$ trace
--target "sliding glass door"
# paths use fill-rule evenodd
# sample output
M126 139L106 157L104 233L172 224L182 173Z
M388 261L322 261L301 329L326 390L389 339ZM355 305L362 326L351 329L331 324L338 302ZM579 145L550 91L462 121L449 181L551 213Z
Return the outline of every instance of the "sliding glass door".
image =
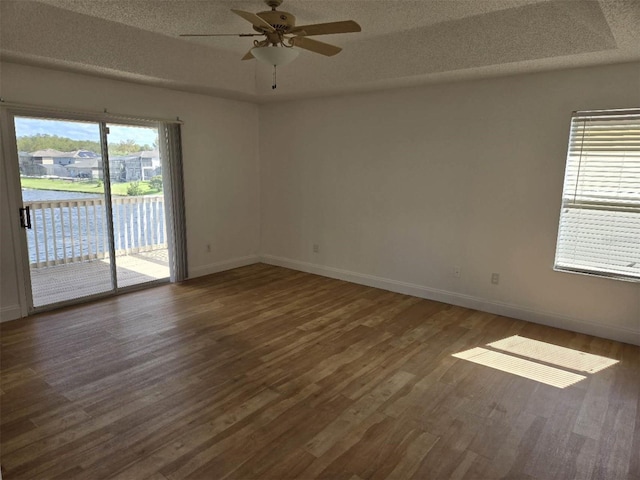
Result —
M100 145L100 123L26 117L15 117L15 123L22 202L20 214L21 225L26 231L29 270L33 307L40 307L112 291L114 287L112 280L110 250L110 236L107 226L107 204L103 182Z
M154 127L146 127L117 124L108 124L108 138L120 140L108 143L109 169L111 188L111 207L113 214L113 234L116 267L117 285L121 288L157 280L166 279L170 277L165 208L163 190L162 160L158 146L158 129Z
M25 232L28 272L30 287L29 310L72 302L79 299L112 293L143 284L168 280L170 276L168 241L163 179L163 163L158 146L158 127L153 125L132 125L16 115L13 120L18 155L16 161L20 179L21 203L19 221Z

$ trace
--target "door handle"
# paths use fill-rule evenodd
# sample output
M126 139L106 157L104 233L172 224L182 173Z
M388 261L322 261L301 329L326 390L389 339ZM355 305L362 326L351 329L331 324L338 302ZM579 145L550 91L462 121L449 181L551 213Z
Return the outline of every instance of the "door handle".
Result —
M21 227L27 229L32 229L30 210L30 206L25 206L27 207L20 208L20 219Z

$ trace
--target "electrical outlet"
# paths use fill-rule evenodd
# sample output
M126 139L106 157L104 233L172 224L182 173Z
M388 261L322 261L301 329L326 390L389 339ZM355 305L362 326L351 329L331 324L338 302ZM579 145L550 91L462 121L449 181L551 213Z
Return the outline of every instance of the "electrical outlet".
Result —
M498 273L492 273L491 278L491 283L498 286L500 278L500 274Z
M461 276L461 267L459 266L454 266L453 269L453 276L456 278L460 278Z
M313 253L319 253L319 245L317 244L313 244Z

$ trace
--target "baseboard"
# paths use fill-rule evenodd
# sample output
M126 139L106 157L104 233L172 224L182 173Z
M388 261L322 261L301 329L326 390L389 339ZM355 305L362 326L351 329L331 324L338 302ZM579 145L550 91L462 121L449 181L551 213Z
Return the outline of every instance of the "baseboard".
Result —
M473 309L536 323L636 345L640 345L640 332L629 329L604 325L592 322L579 320L555 313L534 310L527 308L443 290L435 289L415 284L310 263L269 255L262 255L260 258L263 263L284 267L390 291Z
M261 262L259 255L251 255L250 256L240 257L193 268L189 268L189 278L194 278L224 271L249 265Z
M15 320L21 318L21 310L20 305L12 305L10 306L0 307L0 323L8 321Z

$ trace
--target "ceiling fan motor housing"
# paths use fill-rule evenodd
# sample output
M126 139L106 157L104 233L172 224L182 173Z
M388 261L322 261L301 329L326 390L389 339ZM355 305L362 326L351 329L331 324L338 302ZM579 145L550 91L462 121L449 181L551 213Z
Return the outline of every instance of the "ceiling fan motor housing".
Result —
M279 32L286 33L295 27L296 17L288 12L278 11L266 11L257 13L257 15L275 28ZM264 34L264 30L254 25L253 29Z

